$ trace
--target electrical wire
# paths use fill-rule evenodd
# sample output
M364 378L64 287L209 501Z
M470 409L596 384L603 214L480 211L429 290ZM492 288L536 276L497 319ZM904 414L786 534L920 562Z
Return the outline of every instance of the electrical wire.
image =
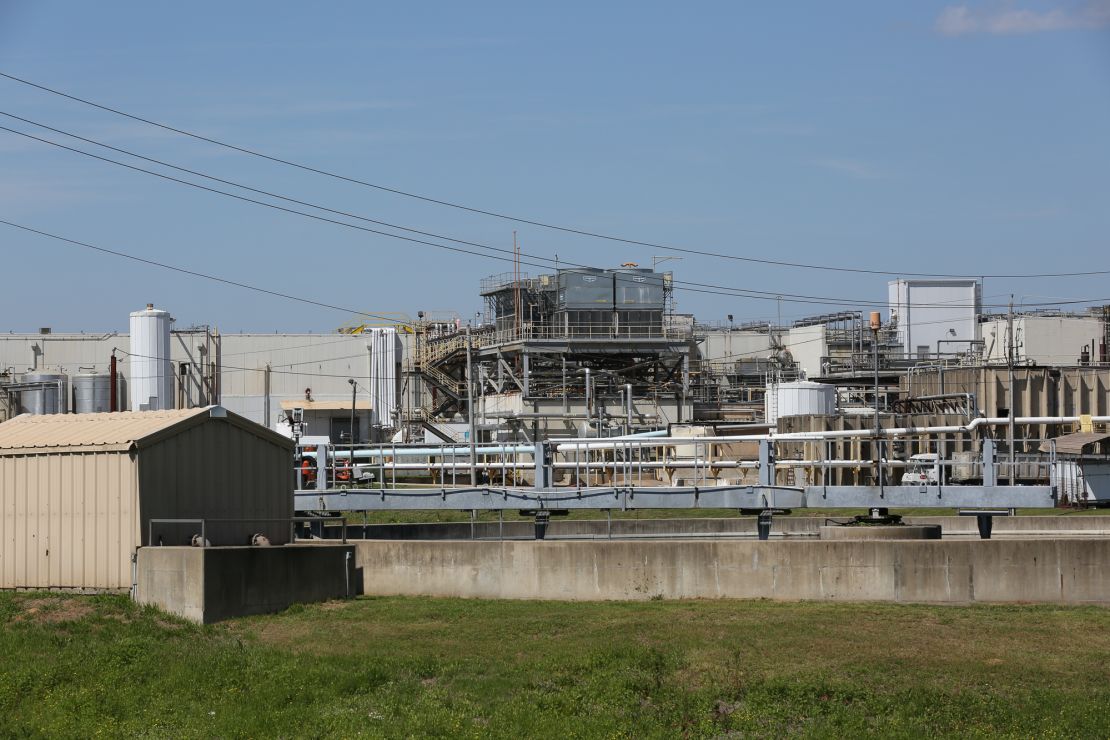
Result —
M395 322L392 318L356 310L301 297L201 272L98 246L85 242L61 236L0 218L0 224L99 252L180 273L272 296L305 304L384 320L398 325L416 327L412 322Z
M513 222L585 237L673 252L775 266L834 272L914 277L1028 279L1083 276L1090 272L1030 274L982 274L978 275L918 272L825 265L750 257L644 241L555 224L475 207L419 194L336 173L226 142L130 113L0 71L0 77L116 115L237 152L337 180L441 206Z
M506 262L513 261L511 257L500 257L365 227L232 193L112 159L0 125L1 130L97 160L219 195L315 220L435 248ZM242 189L339 215L510 255L510 250L453 238L397 225L291 198L181 167L92 140L1 111L0 114L121 153ZM769 291L762 291L686 281L671 281L678 284L675 288L690 292L744 298L841 307L864 305L882 307L888 305L878 301L849 299ZM1100 302L1108 299L1096 298L1026 304L1030 306L1052 306ZM961 307L949 302L942 304L915 304L919 307ZM551 270L551 264L523 261L525 265ZM527 255L549 263L553 260L533 255ZM981 303L977 308L1003 306L985 306ZM569 263L579 268L588 266Z

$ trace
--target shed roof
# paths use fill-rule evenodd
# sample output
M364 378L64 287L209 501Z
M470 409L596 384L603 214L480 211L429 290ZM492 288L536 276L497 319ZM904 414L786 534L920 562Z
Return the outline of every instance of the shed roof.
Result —
M1057 454L1081 455L1087 446L1110 439L1110 433L1090 432L1081 432L1061 436L1054 439ZM1045 452L1051 451L1050 442L1047 440L1041 444L1041 450Z
M293 444L286 438L217 406L190 409L78 414L48 414L42 415L22 414L0 425L0 450L31 450L39 452L56 449L88 448L105 451L124 450L149 444L211 418L224 418L265 438L284 446Z

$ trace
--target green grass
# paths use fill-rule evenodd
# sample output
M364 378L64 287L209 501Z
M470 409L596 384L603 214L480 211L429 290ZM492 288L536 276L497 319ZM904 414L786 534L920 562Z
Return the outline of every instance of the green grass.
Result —
M134 605L124 598L0 593L0 736L124 736L612 737L825 736L1002 736L1093 737L1110 733L1110 611L1092 607L971 606L961 607L736 601L605 603L523 602L401 598L372 598L296 607L279 614L200 628Z

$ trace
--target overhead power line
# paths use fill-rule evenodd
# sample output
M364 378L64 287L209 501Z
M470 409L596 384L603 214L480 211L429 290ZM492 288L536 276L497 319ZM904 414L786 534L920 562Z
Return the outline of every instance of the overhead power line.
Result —
M272 296L305 304L383 320L395 325L414 326L411 322L396 321L395 317L391 317L369 313L346 307L339 306L297 296L181 267L76 240L6 220L0 218L0 224L102 253L160 268Z
M118 153L205 179L290 203L353 219L418 235L509 255L514 253L509 249L461 239L392 223L298 199L185 167L86 137L30 119L0 110L0 115ZM683 280L673 280L674 285L719 290L735 291L744 296L748 294L779 298L802 298L812 301L826 301L841 305L875 304L874 300L819 296L716 285ZM546 268L557 267L561 264L585 269L589 266L571 262L556 263L553 259L521 251L520 255L547 262ZM105 158L100 158L105 162L127 167L131 166ZM55 143L44 139L33 138L44 143ZM162 176L140 168L140 172ZM75 153L86 153L76 149L69 149ZM222 191L213 190L217 194L226 194ZM1084 275L1096 273L1078 273Z
M512 258L487 254L362 226L237 194L102 156L8 127L0 126L1 130L93 159L226 197L295 215L408 242L464 254L509 262ZM178 166L95 141L17 116L0 111L0 114L115 151L177 170L257 193L327 212L432 237L506 254L511 252L507 249L457 239L395 225L276 194ZM850 299L755 290L687 281L675 281L677 289L692 292L741 298L843 307L863 305L885 307L886 303L865 299ZM551 259L530 255L544 263L524 261L523 264L544 269L552 269ZM1043 305L1050 306L1097 302L1104 300L1100 298L1027 305ZM961 307L949 302L936 305L951 308ZM570 263L579 268L587 266Z
M676 246L607 234L569 226L565 226L466 205L415 193L322 169L209 137L134 114L0 71L0 77L76 102L174 133L244 154L326 177L441 206L545 229L613 242L672 252L774 266L823 271L914 277L1025 279L1052 277L1071 277L1090 273L1016 274L971 275L967 274L933 273L827 265L752 257Z

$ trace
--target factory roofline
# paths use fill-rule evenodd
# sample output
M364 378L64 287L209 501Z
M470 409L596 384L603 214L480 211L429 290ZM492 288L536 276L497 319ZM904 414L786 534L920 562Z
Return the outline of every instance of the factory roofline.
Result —
M111 413L20 415L0 425L0 452L25 451L30 454L38 454L59 449L70 451L119 451L151 445L211 418L221 418L260 437L285 446L292 446L290 440L247 419L227 411L219 405L181 410L115 412Z

